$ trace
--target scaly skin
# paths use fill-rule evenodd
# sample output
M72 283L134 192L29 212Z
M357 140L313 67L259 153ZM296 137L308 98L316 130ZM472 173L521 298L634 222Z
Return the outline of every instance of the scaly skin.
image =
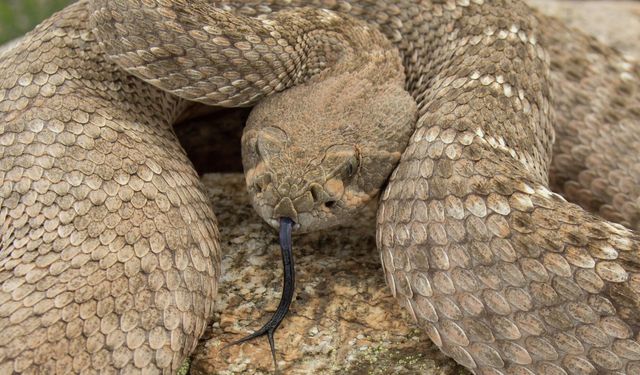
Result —
M356 213L384 187L378 214L378 245L389 286L398 299L444 352L477 374L640 373L640 238L632 231L640 226L640 90L638 68L599 43L540 15L519 2L449 1L278 1L234 2L98 0L78 2L45 22L0 60L0 227L0 372L132 371L173 372L193 348L207 321L215 293L219 256L215 219L200 189L198 180L170 127L195 101L216 106L258 105L250 117L243 145L247 182L257 211L270 223L280 215L298 216L299 232L333 225ZM581 206L569 203L549 189L549 181L567 198ZM299 9L300 4L337 11Z

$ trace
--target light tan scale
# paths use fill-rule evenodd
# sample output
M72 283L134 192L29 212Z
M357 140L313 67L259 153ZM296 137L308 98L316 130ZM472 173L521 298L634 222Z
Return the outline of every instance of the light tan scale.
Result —
M198 103L218 107L254 106L243 135L243 161L253 205L264 220L277 227L279 217L293 217L298 233L331 227L349 219L378 196L377 241L388 284L395 296L444 353L477 374L640 374L640 239L634 231L640 227L640 70L615 51L515 1L268 0L249 2L166 0L84 0L49 18L0 59L0 373L169 373L175 371L193 349L209 320L221 268L216 222L193 168L171 127Z

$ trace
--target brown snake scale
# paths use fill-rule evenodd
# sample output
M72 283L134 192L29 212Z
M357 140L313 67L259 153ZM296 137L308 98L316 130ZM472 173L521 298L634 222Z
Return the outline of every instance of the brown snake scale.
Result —
M173 373L194 348L209 319L220 273L217 223L195 173L171 126L196 103L228 107L259 104L249 120L243 151L247 182L255 208L268 222L281 213L296 215L302 232L336 224L381 193L377 219L377 241L387 281L394 295L443 352L476 374L640 374L640 237L640 140L640 69L610 48L515 1L463 0L250 0L246 1L166 0L81 0L45 21L0 59L0 373ZM349 160L349 173L326 172L325 166ZM314 167L304 173L292 167L301 160ZM413 99L400 92L402 83Z

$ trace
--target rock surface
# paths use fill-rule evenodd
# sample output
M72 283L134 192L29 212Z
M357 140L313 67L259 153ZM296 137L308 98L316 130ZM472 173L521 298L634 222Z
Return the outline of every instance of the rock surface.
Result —
M279 369L288 374L466 374L466 371L442 355L423 333L411 324L407 315L394 300L385 284L375 244L374 207L348 227L294 238L297 279L296 295L289 314L275 335ZM192 358L190 374L273 374L273 365L266 337L221 351L223 346L248 334L261 327L275 310L280 296L282 277L280 254L275 231L262 222L249 205L242 174L207 174L203 179L220 224L223 255L223 273L213 322ZM640 58L640 3L628 1L600 1L566 2L547 0L528 0L546 13L566 20L570 25L581 28L622 51L630 58Z
M386 288L375 244L374 211L373 207L349 227L293 238L297 277L296 295L289 314L275 335L279 367L285 374L413 374L418 373L441 374L462 373L462 369L443 356L424 334L406 323L408 319ZM266 337L220 351L223 346L256 330L273 315L279 300L282 280L282 269L277 234L260 219L250 206L245 189L244 178L239 174L207 174L203 179L219 221L223 253L223 273L213 323L193 357L190 374L273 373L273 364Z
M564 20L568 25L582 30L594 36L601 41L619 50L628 58L636 60L640 59L640 47L638 43L640 39L640 1L603 1L599 0L577 1L537 0L524 0L529 4L536 7L544 13Z

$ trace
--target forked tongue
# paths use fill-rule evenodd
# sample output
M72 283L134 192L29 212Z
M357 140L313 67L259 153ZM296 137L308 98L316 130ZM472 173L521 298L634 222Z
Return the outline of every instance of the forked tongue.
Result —
M263 327L251 334L239 340L233 342L225 346L223 350L230 346L246 342L259 337L266 335L268 339L276 371L278 371L275 350L274 333L284 319L288 311L292 301L295 287L295 272L292 251L292 228L294 224L293 220L289 218L280 218L280 232L279 236L284 272L284 277L283 288L281 298L277 309L269 321Z

